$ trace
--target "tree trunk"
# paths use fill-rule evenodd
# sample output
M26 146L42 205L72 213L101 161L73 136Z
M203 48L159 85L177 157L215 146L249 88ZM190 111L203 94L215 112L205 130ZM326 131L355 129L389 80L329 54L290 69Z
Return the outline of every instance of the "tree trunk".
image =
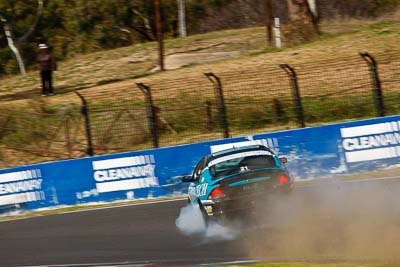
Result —
M318 11L317 4L317 0L308 0L308 3L311 11L314 17L318 17L319 16Z
M313 15L307 0L287 0L288 8L288 14L291 21L295 30L300 37L304 39L308 39L309 38L318 32L314 25Z
M273 45L273 33L272 35L273 27L273 23L272 8L271 1L269 0L265 0L264 6L265 8L265 21L266 25L267 41L268 44L271 48Z
M17 46L15 45L11 30L11 28L8 24L6 19L4 17L0 16L0 18L3 24L3 28L7 39L8 45L11 50L15 55L19 66L20 72L23 76L24 75L26 74L25 65L22 58L21 54Z
M312 22L312 16L307 0L287 0L288 4L288 12L290 20L294 23L305 24L311 24Z
M14 37L13 35L11 26L9 25L7 21L4 17L0 15L0 19L3 25L3 28L7 39L8 45L11 50L15 55L19 66L20 72L23 75L27 74L26 73L25 65L22 57L18 47L20 43L24 42L24 41L30 37L32 33L36 30L37 25L42 14L44 4L43 0L38 0L38 6L36 15L35 19L33 23L28 30L22 37L18 38L16 42L14 41Z
M319 26L320 18L318 6L317 0L308 0L308 6L309 4L310 11L312 15L312 20L314 27L314 28L317 33L317 34L321 34L321 32Z
M186 21L186 15L185 0L177 0L178 2L178 11L179 23L179 27L180 37L185 37L187 36Z

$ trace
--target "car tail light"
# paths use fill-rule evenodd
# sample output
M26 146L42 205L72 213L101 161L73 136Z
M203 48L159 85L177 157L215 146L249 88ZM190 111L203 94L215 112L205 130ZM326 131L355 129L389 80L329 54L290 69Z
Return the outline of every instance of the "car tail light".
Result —
M211 198L219 197L224 195L224 194L221 188L220 187L216 187L216 188L212 190L209 196Z
M289 178L287 176L283 175L279 177L279 184L281 184L281 185L285 184L289 182Z

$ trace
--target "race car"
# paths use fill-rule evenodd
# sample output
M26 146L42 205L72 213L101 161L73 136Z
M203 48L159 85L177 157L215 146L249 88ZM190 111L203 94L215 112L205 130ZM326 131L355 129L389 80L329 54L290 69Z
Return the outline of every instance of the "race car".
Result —
M264 201L266 195L275 193L290 192L293 186L293 180L285 166L286 158L280 158L270 149L262 145L248 145L246 146L234 147L206 155L199 161L191 175L184 176L182 180L190 183L188 190L188 201L194 205L198 205L203 214L205 220L240 216L254 211L254 207L257 201Z

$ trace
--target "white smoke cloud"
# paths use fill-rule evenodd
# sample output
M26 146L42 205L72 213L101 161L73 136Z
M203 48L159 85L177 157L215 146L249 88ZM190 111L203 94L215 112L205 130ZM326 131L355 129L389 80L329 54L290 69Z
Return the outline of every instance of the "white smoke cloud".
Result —
M179 216L176 220L176 226L183 234L188 235L198 235L204 239L204 242L217 241L230 240L234 240L240 233L239 228L235 227L229 227L221 224L215 221L209 221L207 224L204 219L200 209L198 205L189 204L181 209Z

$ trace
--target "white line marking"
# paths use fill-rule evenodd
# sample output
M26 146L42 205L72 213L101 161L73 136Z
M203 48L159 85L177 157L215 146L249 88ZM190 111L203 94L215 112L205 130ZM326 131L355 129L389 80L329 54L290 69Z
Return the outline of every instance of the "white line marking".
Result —
M339 182L344 183L353 183L370 182L384 180L391 180L400 179L400 176L392 176L390 177L385 177L373 178L354 180L339 180ZM311 185L298 185L295 187L299 188L314 187L320 184L315 184ZM338 182L336 181L331 181L328 183L325 184L335 184ZM309 179L308 181L310 181Z
M371 178L359 180L353 180L341 181L345 183L364 182L373 181L385 180L389 180L400 179L400 176L390 176L392 177L387 177Z
M122 262L116 263L94 263L72 264L67 264L45 265L40 265L18 266L21 267L71 267L77 266L100 267L119 267L126 266L124 267L141 266L154 266L155 264L182 263L186 263L191 260L185 259L177 259L175 260L165 260L143 261ZM193 264L196 266L212 266L219 265L217 266L228 265L254 264L261 262L256 260L246 260L230 261L222 262L217 259L213 258L214 259L201 259L205 262L207 261L213 263L207 263ZM226 260L225 258L220 260Z

